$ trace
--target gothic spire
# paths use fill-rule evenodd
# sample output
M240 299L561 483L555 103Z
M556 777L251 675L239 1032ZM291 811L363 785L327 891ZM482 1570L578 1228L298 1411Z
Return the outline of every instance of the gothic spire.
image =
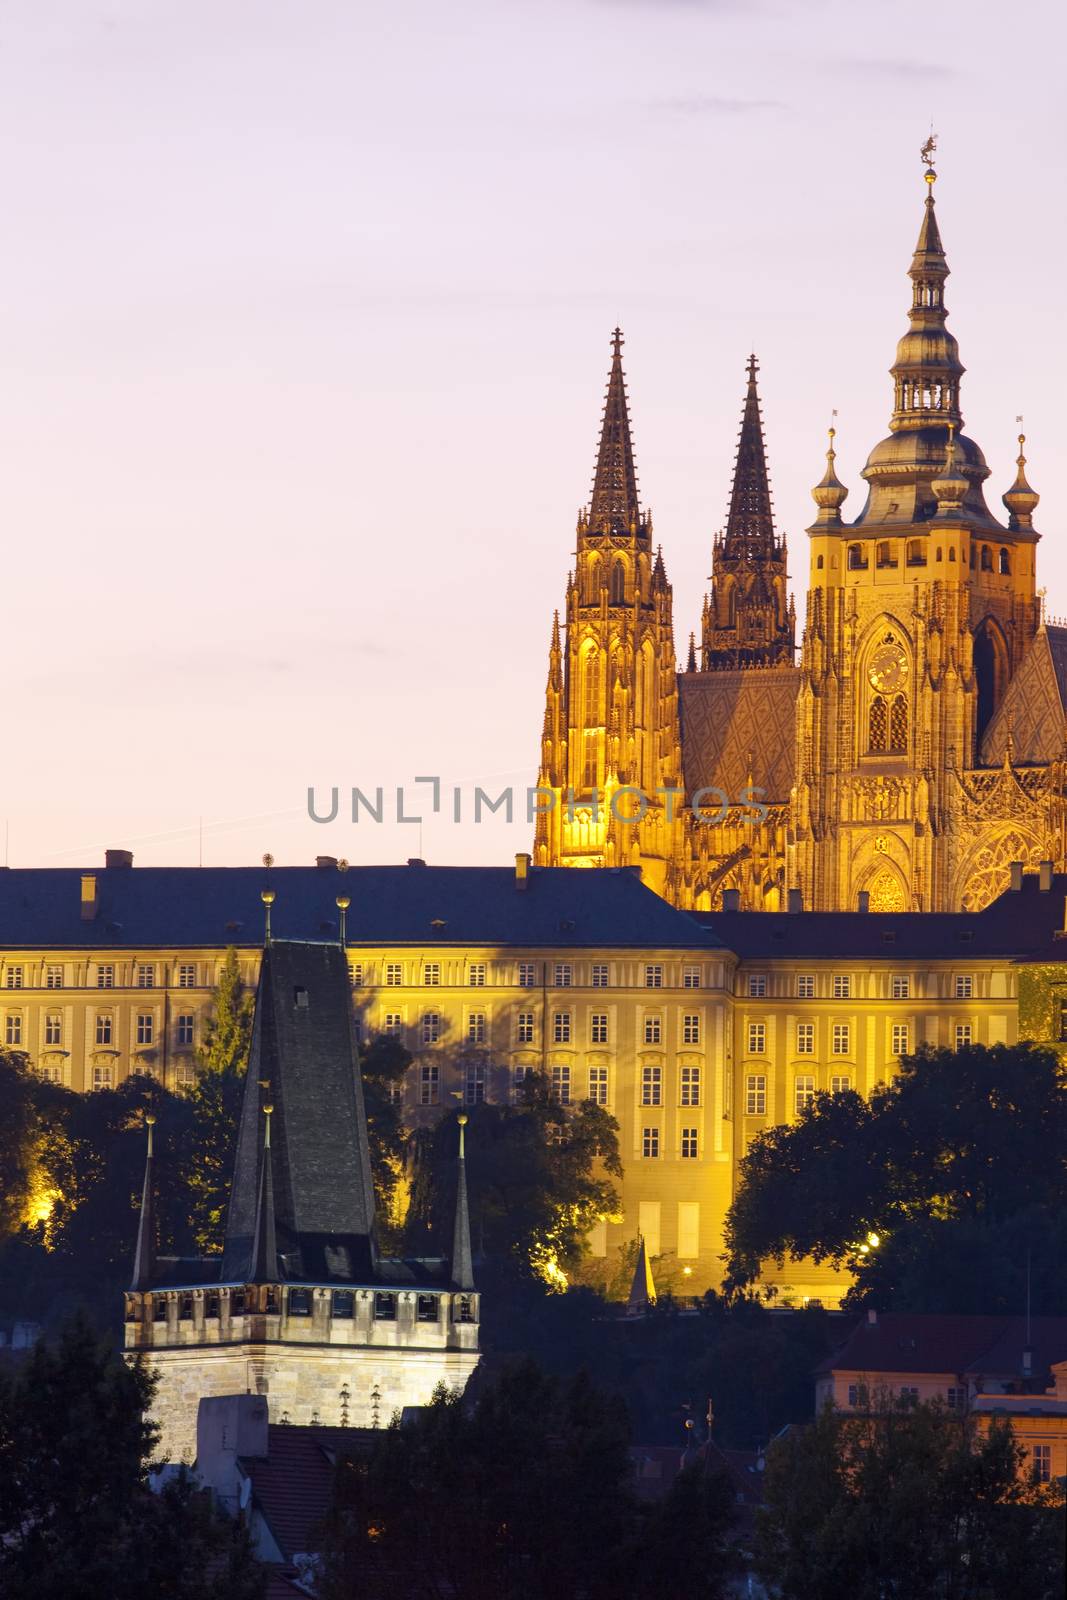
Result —
M642 1234L639 1238L639 1248L632 1282L627 1301L627 1310L629 1314L644 1314L657 1302L657 1294L644 1238Z
M155 1115L147 1114L145 1120L147 1135L147 1144L142 1196L130 1289L134 1291L144 1291L150 1287L154 1271L156 1252L153 1159L153 1130L156 1120Z
M757 386L758 362L754 354L749 359L746 398L736 454L733 484L723 547L724 554L733 559L772 559L776 556L773 516L761 415Z
M593 535L626 536L644 531L640 512L624 374L621 356L623 335L617 326L612 335L612 357L594 480L586 530Z
M462 1112L458 1118L459 1134L457 1191L451 1262L451 1280L454 1287L462 1291L473 1291L474 1284L465 1160L464 1130L468 1119Z
M262 1156L250 1265L250 1282L255 1283L272 1283L278 1280L279 1274L277 1250L271 1141L271 1120L273 1105L268 1102L263 1107L265 1122Z

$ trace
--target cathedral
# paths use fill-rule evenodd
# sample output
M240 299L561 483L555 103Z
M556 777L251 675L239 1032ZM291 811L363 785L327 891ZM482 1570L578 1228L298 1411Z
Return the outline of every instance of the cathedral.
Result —
M833 428L809 530L807 604L798 660L786 541L775 529L758 390L758 362L751 358L726 529L714 538L711 586L681 672L675 657L672 590L648 514L639 503L619 329L615 335L592 497L578 521L575 565L552 630L539 782L544 793L533 855L539 866L639 866L648 885L683 909L935 911L982 910L1008 885L1011 862L1067 864L1067 630L1046 624L1036 583L1035 493L1027 481L1021 433L1016 479L1002 496L1006 522L993 515L983 493L989 471L979 445L963 432L960 350L946 320L947 262L935 210L932 156L927 148L925 206L909 273L912 287L907 329L897 346L889 433L867 457L865 502L853 522L842 514L848 490L836 475Z

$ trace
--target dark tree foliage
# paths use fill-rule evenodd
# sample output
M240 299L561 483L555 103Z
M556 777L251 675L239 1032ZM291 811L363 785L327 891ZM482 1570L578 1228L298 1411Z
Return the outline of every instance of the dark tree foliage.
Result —
M1015 1219L1036 1214L1062 1219L1067 1215L1067 1080L1057 1055L1024 1043L1013 1047L969 1046L957 1051L925 1049L903 1061L899 1077L864 1101L858 1094L822 1095L792 1124L769 1128L754 1140L741 1165L741 1186L727 1219L728 1275L734 1286L754 1281L762 1259L811 1256L850 1266L858 1276L857 1300L868 1298L868 1283L895 1304L926 1310L923 1286L934 1283L933 1258L945 1258L957 1242L1011 1238ZM974 1290L983 1283L995 1295L995 1276L986 1270L968 1283L956 1272L948 1280L959 1285L958 1300L941 1293L938 1309L999 1310ZM1038 1279L1054 1282L1053 1258L1035 1260ZM1062 1235L1062 1220L1044 1231L1049 1243ZM876 1250L862 1250L871 1232L880 1240ZM1040 1306L1046 1312L1064 1309L1058 1303Z
M870 1414L858 1416L825 1410L813 1425L789 1432L769 1450L757 1539L760 1571L783 1600L996 1600L1017 1593L1039 1600L1057 1600L1063 1591L1062 1491L1029 1481L1018 1471L1024 1455L1008 1426L994 1423L987 1435L976 1435L973 1422L948 1412L940 1403L917 1405L876 1395Z
M405 1167L407 1138L403 1124L401 1107L394 1093L401 1085L413 1058L400 1040L391 1036L382 1035L371 1038L359 1053L370 1148L380 1244L387 1251L399 1243L398 1197Z
M212 1253L222 1250L229 1191L236 1149L238 1122L251 1044L254 998L242 982L236 950L229 948L212 999L212 1011L203 1043L197 1052L196 1080L187 1093L194 1114L186 1171L190 1195L189 1221L198 1251Z
M616 1600L619 1593L643 1600L678 1594L677 1574L686 1570L685 1592L703 1600L717 1600L730 1565L727 1548L730 1519L729 1495L720 1481L681 1480L663 1505L650 1510L633 1495L625 1411L579 1374L568 1380L553 1379L528 1360L502 1369L472 1403L444 1390L412 1420L386 1429L363 1457L339 1463L334 1502L324 1533L321 1600L392 1600L397 1594L428 1600L538 1600L578 1594L590 1600Z
M137 1600L149 1593L177 1600L256 1600L263 1592L263 1572L252 1559L243 1529L215 1512L209 1500L181 1475L158 1495L149 1488L148 1469L156 1433L146 1416L153 1381L141 1365L130 1365L97 1338L83 1320L68 1323L54 1348L40 1342L13 1374L0 1377L0 1592L9 1600Z

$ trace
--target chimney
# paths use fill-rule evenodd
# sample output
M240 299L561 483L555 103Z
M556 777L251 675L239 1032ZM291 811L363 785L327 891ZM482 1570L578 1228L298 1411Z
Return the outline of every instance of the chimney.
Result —
M867 1312L867 1326L871 1328L877 1327L878 1323L878 1313L876 1308L870 1308Z
M328 870L337 868L338 862L336 857L328 855L317 855L315 859L316 868L320 870Z
M787 892L787 911L792 914L801 913L803 910L803 897L801 888L790 888Z
M1046 860L1039 863L1039 884L1040 892L1045 893L1050 892L1052 887L1053 869L1053 861Z
M722 904L721 908L723 912L736 912L740 910L740 891L735 888L728 888L723 890L722 895Z
M869 913L869 891L863 890L858 892L857 903L857 911L865 914Z
M86 921L95 920L98 908L97 880L96 873L81 874L81 920Z
M122 849L105 849L105 870L124 869L133 868L133 852Z
M407 858L407 866L410 868L423 868L427 865L423 858Z
M1023 862L1013 861L1010 865L1010 891L1014 893L1021 892L1023 885Z
M515 858L515 886L517 891L524 891L528 888L531 857L529 853L516 853Z

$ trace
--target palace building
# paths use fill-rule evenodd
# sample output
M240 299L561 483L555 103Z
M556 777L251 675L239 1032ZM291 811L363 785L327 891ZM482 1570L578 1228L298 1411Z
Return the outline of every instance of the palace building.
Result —
M1021 434L1016 479L1002 496L1007 520L998 520L985 501L988 468L979 445L963 432L959 346L947 323L945 285L949 272L935 208L933 168L928 166L922 223L912 260L908 327L896 349L890 431L867 458L865 502L853 522L842 515L848 490L836 475L833 429L808 540L807 609L797 660L786 539L775 530L754 356L751 361L726 527L712 543L712 581L683 671L676 670L672 588L638 491L618 328L616 332L591 502L580 516L563 617L553 621L539 781L555 802L538 817L533 858L542 866L640 865L650 886L680 908L715 909L732 890L746 910L778 910L792 890L813 910L978 911L1006 887L1011 862L1067 864L1067 630L1044 623L1036 582L1035 494L1027 481Z
M357 1041L384 1034L401 1039L413 1057L399 1095L408 1127L435 1121L449 1106L510 1101L528 1072L545 1073L564 1104L591 1099L617 1119L623 1169L618 1213L600 1219L589 1240L593 1271L640 1233L651 1256L669 1256L685 1288L695 1293L721 1282L723 1219L736 1191L738 1164L756 1132L797 1116L818 1091L869 1090L892 1077L899 1058L923 1044L950 1047L1067 1038L1067 978L1062 931L1067 877L1014 864L1006 891L982 913L745 912L731 892L718 912L682 912L653 892L633 869L540 869L520 855L513 868L408 866L338 869L336 863L271 869L272 961L293 963L293 951L330 945L343 971ZM151 1073L172 1089L190 1081L227 949L236 949L245 982L263 995L264 868L134 868L129 854L115 850L102 870L0 869L0 1040L27 1053L35 1070L78 1091L117 1086L130 1074ZM170 1263L162 1287L137 1291L165 1296L131 1324L149 1348L199 1346L214 1330L197 1322L200 1291L184 1265ZM288 1063L265 1063L262 1038L249 1077L249 1096L271 1080L274 1162L293 1134L284 1099L340 1093ZM244 1218L231 1250L246 1250L258 1190L250 1150L266 1133L262 1104L247 1101L237 1184ZM828 1268L791 1266L767 1275L786 1299L837 1302L842 1284ZM308 988L287 966L284 985ZM235 1264L226 1274L237 1283L249 1274Z

